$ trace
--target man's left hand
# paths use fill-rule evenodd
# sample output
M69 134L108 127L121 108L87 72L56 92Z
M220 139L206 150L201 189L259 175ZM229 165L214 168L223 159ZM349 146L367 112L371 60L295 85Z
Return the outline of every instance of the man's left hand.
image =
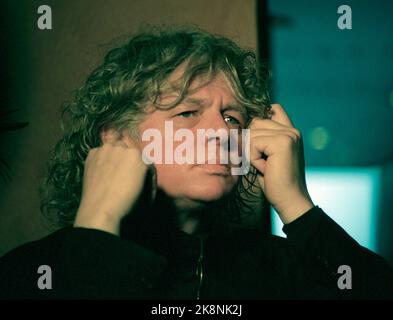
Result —
M272 205L278 213L284 224L288 224L302 215L314 206L306 186L305 178L304 155L302 139L300 132L293 126L292 122L280 104L273 104L271 109L272 113L271 119L254 118L249 126L250 132L250 162L258 171L258 181L267 199Z

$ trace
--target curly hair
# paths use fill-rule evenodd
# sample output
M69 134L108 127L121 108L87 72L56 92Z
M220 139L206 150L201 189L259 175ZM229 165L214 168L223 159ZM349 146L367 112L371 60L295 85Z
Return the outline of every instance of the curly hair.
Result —
M131 135L137 135L137 126L145 113L146 106L153 105L158 108L170 108L178 104L188 93L190 84L195 78L203 75L209 80L218 72L222 72L230 84L232 92L239 102L245 106L249 119L256 116L268 118L270 106L267 84L269 73L266 67L258 64L255 51L241 48L231 40L222 36L212 34L195 27L150 28L134 35L123 45L110 50L106 55L101 65L90 74L85 82L76 92L72 100L63 105L61 127L64 135L56 145L53 156L49 163L46 176L41 186L41 211L46 217L62 226L67 226L73 223L81 198L84 167L85 160L90 149L101 145L100 132L109 127L118 131L128 130ZM166 106L158 103L160 95L170 74L184 62L185 69L177 86L179 93L177 100ZM244 202L244 193L250 190L256 175L252 174L241 179L237 191L238 196L228 206L229 211L238 212L241 206L243 210L248 206Z

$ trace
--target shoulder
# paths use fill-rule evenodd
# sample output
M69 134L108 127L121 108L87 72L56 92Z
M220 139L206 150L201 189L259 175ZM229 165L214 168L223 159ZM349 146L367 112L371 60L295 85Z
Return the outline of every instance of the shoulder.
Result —
M0 286L0 297L3 293L7 298L18 297L23 298L24 296L29 297L31 292L35 289L36 281L31 281L37 278L39 268L42 266L53 265L53 261L58 242L62 235L67 231L62 229L54 232L38 240L29 242L25 244L21 245L5 254L0 259L0 277L1 281Z
M6 253L0 258L0 262L9 261L17 258L21 256L32 256L36 253L44 253L49 250L52 245L54 245L54 240L58 239L62 235L66 233L68 228L64 228L51 233L37 240L31 241L23 244L11 250Z
M278 260L283 259L287 262L290 257L295 257L295 250L286 238L281 237L264 232L260 230L254 229L237 228L232 230L222 237L220 241L223 247L228 247L232 252L236 252L242 255L252 255L255 259L270 260Z

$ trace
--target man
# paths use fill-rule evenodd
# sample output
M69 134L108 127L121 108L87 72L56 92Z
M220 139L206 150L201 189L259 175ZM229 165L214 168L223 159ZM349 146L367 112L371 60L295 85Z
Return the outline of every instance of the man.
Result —
M162 298L177 299L251 299L320 298L341 299L364 298L392 298L393 271L384 260L356 243L312 201L306 187L301 136L282 107L277 104L270 105L267 90L267 71L257 65L254 53L240 48L228 39L199 30L174 29L141 33L131 38L128 43L109 52L102 63L88 78L65 109L65 132L55 151L43 190L42 210L49 216L54 212L58 223L65 227L43 239L22 246L5 255L0 261L1 297L6 298L117 298L140 299ZM250 214L258 215L262 194L276 210L284 224L288 240L241 227L242 218ZM242 163L222 161L226 153L233 153L228 142L236 137L238 142L235 152L241 149ZM154 155L146 151L152 146L145 133L153 129L163 137ZM232 174L247 161L251 162L251 171L245 170L244 175ZM185 141L175 134L184 129L197 139ZM342 266L351 270L344 281L339 279ZM48 275L39 270L39 266L47 266ZM169 124L175 136L166 135ZM195 160L202 151L205 155L200 162ZM212 144L217 147L213 153L208 149ZM242 132L248 132L249 140L243 138ZM156 155L162 151L164 162ZM200 130L212 130L208 133L199 134Z

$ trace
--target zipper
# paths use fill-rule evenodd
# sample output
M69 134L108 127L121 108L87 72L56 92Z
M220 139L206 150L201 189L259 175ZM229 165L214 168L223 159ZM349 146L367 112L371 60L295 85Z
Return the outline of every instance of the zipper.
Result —
M196 299L199 300L200 300L200 295L203 283L204 277L203 261L204 257L204 238L202 237L200 237L200 252L199 257L197 262L196 275L198 283L196 295Z

